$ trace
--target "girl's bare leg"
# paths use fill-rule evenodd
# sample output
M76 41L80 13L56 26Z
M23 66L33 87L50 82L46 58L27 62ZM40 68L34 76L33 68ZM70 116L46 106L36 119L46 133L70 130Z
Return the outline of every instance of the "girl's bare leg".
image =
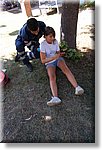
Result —
M66 64L63 60L62 60L58 62L58 66L66 76L67 78L73 86L75 89L78 85L77 82L74 76Z
M52 93L52 94L54 97L58 97L57 85L56 82L56 68L54 67L48 67L47 70L50 82L50 86Z

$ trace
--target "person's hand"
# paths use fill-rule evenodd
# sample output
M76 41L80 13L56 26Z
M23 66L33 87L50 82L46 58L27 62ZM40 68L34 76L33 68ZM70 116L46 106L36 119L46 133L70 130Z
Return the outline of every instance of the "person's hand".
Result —
M65 52L60 52L60 56L64 56L65 54Z
M55 55L55 59L58 59L60 57L60 53L56 54Z

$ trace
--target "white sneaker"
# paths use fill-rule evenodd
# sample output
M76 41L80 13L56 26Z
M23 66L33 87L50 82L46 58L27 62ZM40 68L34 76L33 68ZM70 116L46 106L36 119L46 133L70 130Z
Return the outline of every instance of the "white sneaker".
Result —
M75 95L82 95L84 93L84 89L83 89L79 86L78 85L75 89Z
M61 103L61 100L57 97L51 97L53 98L49 101L47 103L48 106L52 106L57 105Z

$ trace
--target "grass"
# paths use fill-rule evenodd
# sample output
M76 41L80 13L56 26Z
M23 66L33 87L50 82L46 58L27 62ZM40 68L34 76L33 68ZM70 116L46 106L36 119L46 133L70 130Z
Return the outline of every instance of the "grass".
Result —
M4 102L3 100L4 108L4 133L3 142L54 142L74 143L72 142L79 143L85 143L85 142L89 143L94 142L94 101L94 55L93 50L91 53L87 53L81 61L77 62L70 61L66 58L66 62L74 74L78 82L85 90L85 94L81 96L75 96L73 88L59 69L57 69L57 82L58 86L59 96L62 100L62 104L58 106L53 107L49 107L46 105L47 101L51 98L51 94L49 84L49 82L45 67L41 64L42 63L38 60L32 62L34 69L35 70L31 73L26 72L25 67L22 63L15 63L14 60L7 60L4 65L7 70L7 72L11 79L11 82L5 87L4 92ZM50 116L51 120L48 121L44 119L46 116Z
M5 52L3 60L4 60L4 66L7 70L7 74L8 74L11 80L5 87L3 92L4 96L2 100L3 106L3 142L34 142L48 142L79 143L94 143L95 141L95 93L94 86L95 88L94 65L94 51L91 47L92 43L88 44L89 38L92 38L93 34L89 34L90 31L94 32L94 28L88 26L89 30L85 35L85 27L83 27L83 32L85 43L86 44L82 44L83 38L79 38L79 42L81 49L83 46L84 56L82 59L77 62L76 61L65 58L67 64L75 76L79 84L84 88L85 92L82 96L75 96L73 88L61 71L57 68L57 81L59 96L62 100L62 104L58 106L52 107L48 107L46 103L51 98L51 94L48 77L46 71L45 67L43 66L39 60L33 61L32 62L34 69L35 70L31 73L26 72L25 66L21 63L15 63L14 58L10 60L10 54L15 52L15 48L14 43L16 37L17 31L16 27L12 29L9 25L10 21L7 21L6 25L1 19L1 24L0 28L5 31L2 36L2 41L4 41L4 46L1 52ZM46 118L48 116L52 118L48 120ZM8 16L7 14L4 15Z

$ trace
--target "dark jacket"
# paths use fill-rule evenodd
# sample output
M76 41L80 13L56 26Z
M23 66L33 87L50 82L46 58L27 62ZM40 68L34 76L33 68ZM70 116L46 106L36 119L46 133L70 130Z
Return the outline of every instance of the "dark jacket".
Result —
M44 35L45 28L46 26L44 22L40 21L38 21L39 27L39 31L38 35L36 35L32 34L28 29L27 24L26 22L20 30L15 43L17 47L18 44L18 46L23 44L23 46L29 46L32 42L39 43L39 39Z

